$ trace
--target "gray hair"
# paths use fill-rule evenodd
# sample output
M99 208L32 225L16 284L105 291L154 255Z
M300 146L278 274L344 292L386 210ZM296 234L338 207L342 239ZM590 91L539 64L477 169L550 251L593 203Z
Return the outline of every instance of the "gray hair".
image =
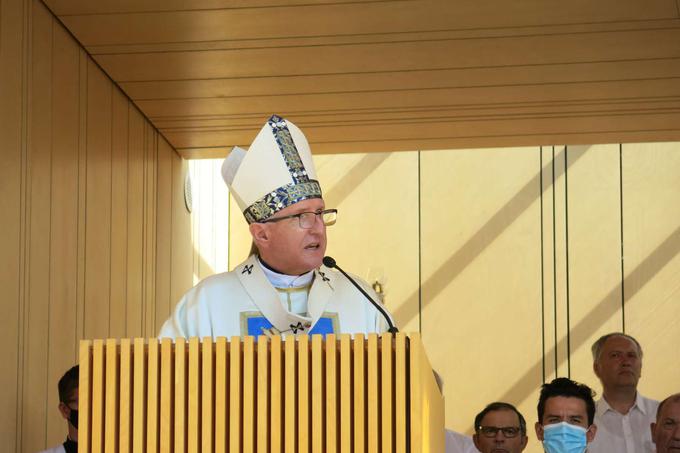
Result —
M614 337L623 337L631 341L636 345L640 359L644 355L640 343L633 337L621 332L613 332L602 336L592 344L591 350L594 362L597 362L599 359L604 345L609 338Z

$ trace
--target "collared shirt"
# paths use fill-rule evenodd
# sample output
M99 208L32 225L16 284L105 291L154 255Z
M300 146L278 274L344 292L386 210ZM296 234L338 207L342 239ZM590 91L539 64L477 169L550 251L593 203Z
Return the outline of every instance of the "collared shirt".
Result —
M658 406L659 402L645 397L638 392L636 396L636 401L627 414L623 415L611 407L604 397L597 401L596 406L595 423L597 430L594 441L588 446L588 453L652 453L656 451L651 438L650 424L655 421Z

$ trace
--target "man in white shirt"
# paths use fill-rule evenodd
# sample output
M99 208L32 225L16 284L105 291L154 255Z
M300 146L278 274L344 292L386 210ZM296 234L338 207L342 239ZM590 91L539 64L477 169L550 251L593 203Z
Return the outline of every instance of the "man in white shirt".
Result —
M475 446L471 437L451 430L445 429L445 453L480 453Z
M651 437L650 426L655 420L658 402L643 396L636 390L641 375L642 359L642 349L636 338L622 333L610 333L597 340L592 346L593 368L603 387L603 394L596 404L595 424L599 427L597 436L588 449L589 453L653 453L655 449Z
M651 426L652 437L656 448L656 453L670 453L680 451L680 392L667 398L660 403L655 421Z
M264 125L247 151L237 147L232 150L222 166L223 178L248 223L253 242L251 255L231 271L206 278L185 294L161 329L159 337L219 337L273 335L360 333L378 333L387 330L385 318L346 277L337 271L322 265L326 247L326 227L335 224L338 210L326 208L316 174L309 145L303 133L291 122L274 115ZM354 278L376 302L377 296L367 283Z

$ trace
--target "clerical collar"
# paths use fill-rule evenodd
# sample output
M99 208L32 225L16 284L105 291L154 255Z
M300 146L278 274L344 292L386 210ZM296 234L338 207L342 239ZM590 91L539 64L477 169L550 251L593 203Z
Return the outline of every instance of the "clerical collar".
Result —
M258 262L265 275L272 285L277 288L286 288L307 286L311 284L314 276L314 272L313 270L301 275L293 275L293 276L280 273L274 270L262 260L258 257Z
M78 443L74 441L67 437L66 441L62 444L64 448L66 453L77 453L78 449Z

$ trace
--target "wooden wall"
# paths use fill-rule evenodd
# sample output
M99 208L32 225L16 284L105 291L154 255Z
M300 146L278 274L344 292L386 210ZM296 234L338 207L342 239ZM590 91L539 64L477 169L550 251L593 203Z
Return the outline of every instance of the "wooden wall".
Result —
M447 427L471 434L474 416L489 402L501 400L516 404L533 427L540 384L561 375L585 382L601 393L600 383L592 371L591 345L601 334L622 330L640 339L645 353L640 391L657 400L679 390L680 362L677 351L680 335L680 143L661 143L448 150L315 156L315 160L327 206L339 208L339 222L328 229L328 251L344 268L372 282L377 277L384 285L386 303L403 331L421 331L431 362L444 378ZM250 242L245 222L233 202L230 219L230 267L244 259ZM527 453L543 451L531 431Z
M63 441L67 426L58 414L57 380L77 359L78 341L83 338L154 336L181 293L191 285L191 253L189 216L184 207L183 184L187 164L117 88L39 1L0 1L0 144L2 151L0 207L3 217L0 239L0 290L3 294L0 327L0 360L5 370L0 376L0 433L4 451L34 452Z

